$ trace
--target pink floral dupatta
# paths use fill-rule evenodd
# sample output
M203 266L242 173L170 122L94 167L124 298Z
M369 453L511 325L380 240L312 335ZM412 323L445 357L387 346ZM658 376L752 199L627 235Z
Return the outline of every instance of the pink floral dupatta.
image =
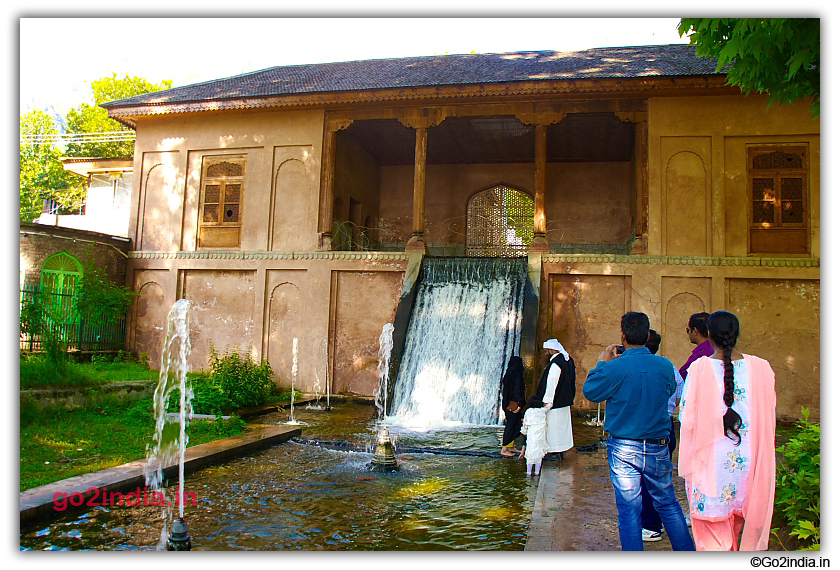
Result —
M749 384L750 414L751 460L743 511L745 522L739 550L744 551L767 550L775 490L775 375L767 360L744 354ZM721 410L721 394L714 376L712 358L702 357L690 365L688 373L690 380L686 385L686 405L681 417L679 448L679 474L705 495L713 496L719 494L716 484L715 459L715 442L724 437Z

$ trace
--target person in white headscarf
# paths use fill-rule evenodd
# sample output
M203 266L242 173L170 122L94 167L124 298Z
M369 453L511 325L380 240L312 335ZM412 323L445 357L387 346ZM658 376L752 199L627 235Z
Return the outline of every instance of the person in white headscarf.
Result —
M557 339L550 339L544 342L543 347L549 357L549 361L539 381L535 394L540 397L547 410L547 436L548 446L546 459L563 459L564 452L574 447L571 417L571 406L574 402L576 390L575 377L575 362Z

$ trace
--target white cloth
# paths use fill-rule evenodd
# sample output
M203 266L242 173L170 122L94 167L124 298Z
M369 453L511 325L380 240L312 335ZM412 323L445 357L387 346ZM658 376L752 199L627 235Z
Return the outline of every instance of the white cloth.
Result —
M561 368L555 362L556 359L561 358L561 355L556 355L550 359L551 364L546 382L546 389L542 400L544 404L553 404L556 388L562 372Z
M524 415L521 430L521 434L526 435L525 454L525 458L530 464L543 458L547 452L547 423L546 418L547 416L545 408L529 408Z
M568 353L560 342L556 339L549 339L544 342L543 348L555 350L562 354L563 354L567 361L570 357Z
M549 410L546 415L547 421L547 453L553 453L564 452L574 447L570 407L568 407L557 408Z
M571 418L570 406L561 408L551 409L546 413L547 423L547 453L553 453L564 452L574 446ZM552 361L546 383L546 390L543 399L543 403L549 406L553 403L555 393L562 371L560 367L553 362L557 358L563 358L558 354Z

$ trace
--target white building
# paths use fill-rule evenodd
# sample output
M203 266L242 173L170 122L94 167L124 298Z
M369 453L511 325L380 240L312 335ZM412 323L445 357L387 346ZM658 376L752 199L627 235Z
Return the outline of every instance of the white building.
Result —
M34 222L39 224L86 230L117 236L127 237L128 233L133 166L133 158L124 159L72 157L62 159L64 169L87 179L87 192L82 214L64 215L46 211Z

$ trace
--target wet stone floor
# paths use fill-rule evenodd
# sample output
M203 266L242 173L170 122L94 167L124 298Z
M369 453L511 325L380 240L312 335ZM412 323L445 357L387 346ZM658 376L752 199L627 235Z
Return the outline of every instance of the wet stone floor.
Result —
M526 550L601 551L621 550L613 488L610 480L606 449L600 448L593 452L570 451L562 461L551 461L544 463L539 489L535 501ZM673 477L676 494L685 512L687 508L684 482L674 469ZM672 550L667 535L663 530L661 541L644 543L645 550Z

